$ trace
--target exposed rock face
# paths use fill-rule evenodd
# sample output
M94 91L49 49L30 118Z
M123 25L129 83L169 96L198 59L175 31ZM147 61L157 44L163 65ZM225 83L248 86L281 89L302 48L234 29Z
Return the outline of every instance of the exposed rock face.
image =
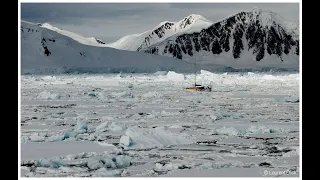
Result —
M163 41L141 50L140 51L153 54L171 56L180 59L193 56L195 52L210 52L215 55L231 53L233 58L237 59L241 57L244 51L249 51L256 60L257 61L261 61L267 54L272 55L277 55L282 61L282 57L289 54L297 56L299 55L299 39L298 24L296 23L286 21L281 17L275 13L258 9L254 9L249 12L241 12L216 23L209 27L201 30L200 32L186 33L171 37Z

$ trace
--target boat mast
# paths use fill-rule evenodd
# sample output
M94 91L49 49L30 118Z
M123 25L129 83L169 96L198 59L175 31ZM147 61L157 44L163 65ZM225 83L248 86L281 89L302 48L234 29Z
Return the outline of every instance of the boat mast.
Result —
M195 88L196 86L196 57L198 56L195 56L194 70L195 78Z

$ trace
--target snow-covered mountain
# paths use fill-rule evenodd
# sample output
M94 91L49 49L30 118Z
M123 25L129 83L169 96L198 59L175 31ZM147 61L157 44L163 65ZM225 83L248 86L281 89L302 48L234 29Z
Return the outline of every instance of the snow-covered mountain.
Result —
M67 36L79 42L80 43L88 45L95 46L105 47L105 42L104 42L101 40L94 37L84 37L75 33L64 30L62 30L47 23L43 23L43 24L38 23L37 25L43 28L45 28L49 29L53 31L55 31L60 34ZM25 21L24 21L22 22L29 23Z
M282 68L299 69L299 27L298 23L287 21L275 13L254 8L251 12L240 12L215 23L210 22L201 16L193 14L178 22L162 22L154 29L141 34L127 36L112 44L107 44L101 40L93 37L86 37L54 27L47 23L39 24L21 21L21 63L22 73L36 73L61 71L68 72L76 71L81 72L152 72L160 70L193 71L193 64L196 59L198 69L208 70L230 68Z
M208 20L200 15L192 14L188 16L177 22L173 22L165 21L161 23L151 30L144 32L140 34L134 34L125 36L115 42L106 45L109 47L126 50L133 51L139 51L152 45L162 41L171 36L183 33L190 33L199 31L212 25L212 22Z
M248 67L263 66L299 67L299 24L294 22L289 22L274 12L265 11L255 7L251 12L241 12L230 16L207 27L197 31L183 33L172 35L166 39L139 50L147 53L172 57L189 61L200 60L199 63L213 63L222 64L233 67L237 66L240 67L244 66Z
M153 72L163 70L187 71L192 69L192 65L184 61L173 58L148 54L144 53L121 50L102 46L105 46L95 38L86 38L76 34L53 27L48 24L36 24L23 21L21 23L21 64L22 74L29 73L45 73L68 72L120 72Z

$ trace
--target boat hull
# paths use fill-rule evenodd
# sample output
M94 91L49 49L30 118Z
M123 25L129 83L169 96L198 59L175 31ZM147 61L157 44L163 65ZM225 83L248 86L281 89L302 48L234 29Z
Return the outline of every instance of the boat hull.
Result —
M193 86L195 87L187 87L186 90L189 91L211 91L211 87L197 86Z

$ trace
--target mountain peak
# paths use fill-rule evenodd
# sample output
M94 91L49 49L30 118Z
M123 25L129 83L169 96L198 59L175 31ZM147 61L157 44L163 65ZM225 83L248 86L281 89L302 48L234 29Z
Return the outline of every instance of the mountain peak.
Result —
M174 22L166 21L164 21L160 23L153 29L156 29L164 25L169 24L174 24Z
M192 14L184 18L188 18L199 19L204 17L198 14Z
M180 21L188 21L186 20L192 21L201 20L206 21L210 21L208 20L204 17L202 15L196 14L192 14L190 15L185 17Z
M177 23L177 26L181 29L183 29L194 24L199 21L201 21L207 23L207 22L211 23L212 22L208 20L202 16L198 14L192 14L184 18Z
M177 22L168 21L164 21L160 23L155 27L151 30L149 30L139 34L128 35L112 43L106 45L106 46L121 49L134 51L138 51L149 46L159 42L167 38L178 34L185 33L191 33L199 31L212 25L212 22L208 20L202 16L198 14L190 14L181 20Z
M262 9L256 6L251 10L252 13L256 15L261 13L262 11Z
M281 27L287 30L287 31L294 32L297 36L298 32L298 27L299 23L287 20L275 12L273 12L269 10L264 10L260 8L256 7L249 12L250 14L251 12L252 21L257 21L258 19L260 23L263 27L267 27L269 28L274 25L277 24L283 26Z

